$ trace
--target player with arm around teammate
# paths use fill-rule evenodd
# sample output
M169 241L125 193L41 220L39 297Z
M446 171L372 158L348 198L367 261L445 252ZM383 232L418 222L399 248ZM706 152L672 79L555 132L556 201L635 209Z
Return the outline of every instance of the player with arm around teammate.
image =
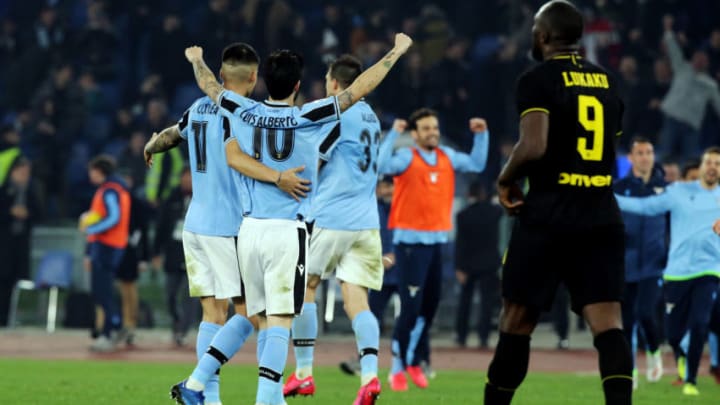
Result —
M230 119L222 116L217 105L206 96L195 101L176 125L167 128L152 137L145 147L145 157L148 164L152 164L152 156L176 146L184 139L188 142L192 182L194 190L184 224L183 240L190 295L194 297L199 297L203 311L203 320L199 327L196 349L199 361L207 350L217 350L229 345L241 347L247 337L252 333L253 325L244 315L246 313L236 252L235 240L242 218L242 205L239 188L240 177L228 164L225 151L231 140ZM252 48L244 44L234 44L223 50L221 75L227 88L249 95L256 84L259 58ZM217 367L198 367L187 381L188 385L199 395L184 398L178 387L173 387L172 396L180 403L202 402L201 390L208 404L219 403ZM235 315L228 321L227 328L236 332L230 337L216 336L226 320L228 298L232 298L235 308ZM248 156L245 160L250 165L260 165L262 170L269 172L263 180L274 182L281 174L262 165ZM286 180L291 182L294 177L287 173ZM300 181L296 177L294 186Z
M273 168L281 170L299 164L305 167L303 175L315 183L319 158L328 158L340 135L339 121L341 112L346 110L380 83L400 56L406 52L412 42L405 34L397 34L395 46L381 61L367 70L348 88L338 94L297 108L292 105L299 88L303 64L301 55L287 50L277 51L270 55L264 67L264 76L270 97L262 103L256 103L235 92L222 89L202 59L202 50L196 46L186 49L186 56L193 66L198 84L238 126L234 136L242 150ZM304 220L311 220L314 191L299 203L263 183L244 178L242 191L249 203L243 207L245 218L238 234L238 258L244 282L249 315L259 315L260 331L258 337L259 376L256 404L284 404L280 381L287 357L289 334L293 316L299 314L302 308L305 285L308 236Z
M313 352L318 329L317 310L315 302L316 290L321 281L335 274L341 285L345 309L351 321L361 359L361 389L355 404L373 404L380 391L380 383L377 377L377 368L379 344L379 324L368 307L368 289L381 290L383 278L382 249L379 229L380 225L375 194L377 179L377 157L380 134L379 120L369 105L361 100L341 115L340 137L330 159L322 162L312 209L314 222L309 254L307 289L302 313L293 320L292 333L297 368L284 385L283 392L285 396L314 395L315 386L312 374ZM326 89L328 96L334 96L348 88L362 72L361 62L350 55L343 55L330 65L326 77Z

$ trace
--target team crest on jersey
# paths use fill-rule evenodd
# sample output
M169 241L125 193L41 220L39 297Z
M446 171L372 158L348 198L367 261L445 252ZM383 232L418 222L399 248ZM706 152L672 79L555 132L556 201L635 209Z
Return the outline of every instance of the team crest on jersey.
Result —
M654 187L653 189L655 193L656 194L660 194L664 192L665 188L663 187Z
M430 172L429 176L430 178L431 183L433 183L433 184L437 183L439 177L439 173L437 172Z
M414 286L410 285L412 286L408 286L409 293L411 297L415 297L417 294L420 288L419 286Z
M669 314L671 313L675 305L674 303L666 303L666 313Z

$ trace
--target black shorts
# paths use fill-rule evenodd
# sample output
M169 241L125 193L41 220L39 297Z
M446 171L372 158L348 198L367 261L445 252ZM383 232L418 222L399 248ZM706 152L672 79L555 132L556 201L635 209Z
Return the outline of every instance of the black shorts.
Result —
M115 276L116 279L125 282L132 282L137 281L139 276L138 267L139 261L137 255L132 248L126 249L121 262L116 271Z
M559 282L565 283L570 294L572 311L580 315L585 305L602 302L621 301L624 287L624 230L622 225L596 227L580 230L563 230L546 226L532 226L522 225L517 222L514 226L503 269L502 289L504 299L539 310L550 310Z

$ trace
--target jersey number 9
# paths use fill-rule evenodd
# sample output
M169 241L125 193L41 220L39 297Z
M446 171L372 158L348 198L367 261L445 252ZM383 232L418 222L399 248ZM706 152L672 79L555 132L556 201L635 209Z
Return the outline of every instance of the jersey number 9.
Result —
M598 161L602 160L604 141L604 113L603 106L596 96L578 95L578 121L586 131L592 132L592 140L588 137L579 137L577 141L577 150L583 160ZM587 147L591 143L592 147Z

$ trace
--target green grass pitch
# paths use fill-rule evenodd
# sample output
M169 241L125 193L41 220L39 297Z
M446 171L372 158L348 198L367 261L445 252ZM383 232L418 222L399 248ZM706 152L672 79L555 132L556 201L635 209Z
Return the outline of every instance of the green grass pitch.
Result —
M12 360L2 359L0 363L0 389L3 404L99 404L103 405L116 404L173 404L168 395L169 387L191 371L190 364L163 364L116 362ZM603 403L598 378L594 376L583 376L568 374L542 374L532 373L527 378L513 403L518 405L549 404L595 405ZM378 404L420 405L425 404L481 404L484 376L481 372L439 371L436 379L431 381L430 388L423 391L413 387L406 393L395 393L386 388ZM316 382L320 388L314 398L288 398L288 404L312 405L351 404L358 387L358 379L342 374L336 367L318 367L315 371ZM644 382L635 395L635 404L720 404L720 387L707 377L702 377L699 382L700 396L692 398L682 396L680 389L669 384L668 376L661 383L651 385ZM253 404L256 381L256 367L230 364L224 368L222 374L222 396L225 404Z

